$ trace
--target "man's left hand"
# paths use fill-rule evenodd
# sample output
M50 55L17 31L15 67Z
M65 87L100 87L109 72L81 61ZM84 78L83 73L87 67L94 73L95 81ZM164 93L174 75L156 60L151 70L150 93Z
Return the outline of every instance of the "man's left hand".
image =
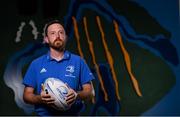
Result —
M73 89L69 88L69 91L66 97L66 101L69 106L71 106L75 101L77 97L77 94Z

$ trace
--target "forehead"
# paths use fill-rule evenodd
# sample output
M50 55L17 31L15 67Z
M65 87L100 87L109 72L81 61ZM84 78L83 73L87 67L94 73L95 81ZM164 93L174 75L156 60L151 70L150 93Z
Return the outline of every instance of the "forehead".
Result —
M56 23L49 25L48 30L49 31L59 30L63 30L64 32L64 29L62 25L57 23Z

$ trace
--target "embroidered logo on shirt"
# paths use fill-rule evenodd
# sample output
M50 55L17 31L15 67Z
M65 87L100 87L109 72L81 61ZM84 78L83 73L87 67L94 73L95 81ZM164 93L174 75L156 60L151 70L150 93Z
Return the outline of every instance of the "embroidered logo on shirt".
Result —
M73 74L75 70L74 66L70 65L66 67L66 72L65 76L74 77L75 77Z
M48 71L44 68L42 68L40 72L40 73L44 73Z
M74 66L71 65L66 67L66 71L72 73L74 72Z

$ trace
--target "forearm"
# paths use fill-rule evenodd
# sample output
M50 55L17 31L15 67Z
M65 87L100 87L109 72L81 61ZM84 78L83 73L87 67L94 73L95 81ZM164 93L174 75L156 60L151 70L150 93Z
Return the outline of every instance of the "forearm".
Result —
M81 91L77 93L77 99L86 100L90 100L93 96L93 94L91 92Z
M87 84L83 86L83 90L76 93L78 94L77 97L78 99L87 100L91 100L92 98L95 94L94 93L94 89L92 85L91 84Z
M23 96L23 98L26 103L33 104L42 104L42 101L40 95L31 94L27 94Z

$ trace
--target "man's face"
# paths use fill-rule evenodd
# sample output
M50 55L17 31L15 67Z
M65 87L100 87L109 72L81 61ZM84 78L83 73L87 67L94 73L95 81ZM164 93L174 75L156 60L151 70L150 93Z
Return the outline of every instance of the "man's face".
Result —
M64 30L63 26L57 23L53 24L48 27L47 33L47 35L46 39L47 37L47 42L51 48L52 48L59 51L63 51L65 49L66 41L67 41L66 38L65 30Z

